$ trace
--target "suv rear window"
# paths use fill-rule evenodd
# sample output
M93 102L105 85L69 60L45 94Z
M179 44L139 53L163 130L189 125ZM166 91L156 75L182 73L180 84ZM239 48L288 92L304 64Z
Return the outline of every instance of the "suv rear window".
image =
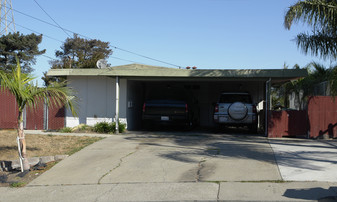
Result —
M248 103L252 103L251 96L248 94L222 94L219 101L221 103L232 103L237 102Z

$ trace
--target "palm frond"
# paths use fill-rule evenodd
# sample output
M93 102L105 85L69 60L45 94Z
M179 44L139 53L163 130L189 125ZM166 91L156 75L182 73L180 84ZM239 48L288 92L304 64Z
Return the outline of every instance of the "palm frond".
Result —
M77 112L78 101L76 96L73 96L74 94L73 90L67 86L66 82L62 82L60 83L53 83L50 85L46 87L42 88L31 88L31 93L29 94L34 95L35 99L41 99L46 100L48 105L52 107L62 107L64 106L69 108L74 116L77 116ZM32 102L33 104L33 101L29 101Z
M325 29L335 28L337 24L337 2L333 0L307 0L305 1L300 1L290 7L285 16L284 23L285 28L290 29L293 23L301 21L310 25L315 28L319 27Z
M65 82L59 83L55 83L47 87L41 88L33 84L34 77L29 74L21 73L21 68L19 62L16 69L11 72L13 73L7 73L0 71L0 78L1 90L7 89L14 95L18 104L19 110L22 111L26 106L30 108L36 108L41 101L46 100L49 105L60 107L67 106L76 117L77 103L76 97L70 97L74 94L71 89L67 86Z
M296 42L298 47L306 54L311 53L312 55L320 57L324 59L329 58L336 58L337 48L337 35L325 34L327 33L316 31L311 35L304 33L297 35Z

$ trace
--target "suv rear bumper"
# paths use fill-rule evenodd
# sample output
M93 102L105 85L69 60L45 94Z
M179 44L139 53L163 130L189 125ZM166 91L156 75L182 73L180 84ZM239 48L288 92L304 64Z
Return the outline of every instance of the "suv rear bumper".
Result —
M257 115L255 114L248 114L244 119L240 120L235 120L231 118L228 114L219 114L215 113L213 117L215 123L219 124L228 125L252 125L257 123Z

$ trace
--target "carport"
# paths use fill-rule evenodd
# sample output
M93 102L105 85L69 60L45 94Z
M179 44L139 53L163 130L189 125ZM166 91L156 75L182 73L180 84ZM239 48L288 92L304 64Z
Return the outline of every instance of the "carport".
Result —
M221 92L249 92L252 96L254 103L258 104L258 109L262 117L266 110L270 108L270 85L279 84L308 75L306 69L194 69L181 69L161 67L136 64L127 65L110 67L103 69L50 69L47 76L66 76L70 83L69 85L77 91L80 102L80 109L79 118L73 117L68 111L66 117L66 126L72 126L84 123L90 125L102 121L112 121L117 117L121 120L126 122L128 126L128 130L137 130L141 129L141 122L142 106L145 99L151 92L162 93L166 93L168 89L175 89L177 93L183 92L193 97L199 108L200 122L200 126L205 127L213 127L213 105L217 100ZM260 119L260 125L265 125L264 119Z

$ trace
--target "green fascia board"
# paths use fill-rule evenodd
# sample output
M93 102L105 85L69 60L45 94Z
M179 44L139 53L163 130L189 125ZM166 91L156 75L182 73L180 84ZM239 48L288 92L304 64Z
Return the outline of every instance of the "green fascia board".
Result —
M111 67L103 69L52 69L48 71L47 76L109 76L132 77L147 77L180 78L247 78L281 78L294 79L304 77L308 75L307 69L196 69L192 70L161 67L152 66L135 64L128 65Z

